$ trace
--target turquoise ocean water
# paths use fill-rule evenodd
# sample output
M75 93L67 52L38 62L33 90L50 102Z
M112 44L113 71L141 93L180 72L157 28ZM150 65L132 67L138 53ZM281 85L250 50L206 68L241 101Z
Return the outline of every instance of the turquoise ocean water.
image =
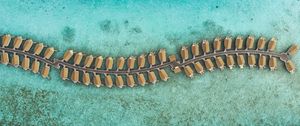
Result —
M208 72L202 76L198 75L192 79L186 78L183 74L175 75L171 72L169 81L143 87L118 89L88 87L60 80L59 71L52 69L50 80L44 79L39 75L17 68L0 65L0 125L126 125L130 126L151 125L282 125L300 125L300 71L290 75L284 68L283 64L279 64L279 69L272 73L268 69L262 70L245 68L241 70L237 68L230 70ZM136 55L164 48L170 53L176 53L182 45L189 45L194 42L205 39L212 40L215 36L238 35L252 35L278 38L278 44L277 48L279 52L284 51L293 43L300 45L300 0L222 0L200 1L195 0L185 1L132 0L128 1L122 0L68 0L64 1L48 0L0 0L0 35L8 33L33 39L59 49L55 56L60 58L65 50L72 49L96 55L111 56L125 56ZM300 70L300 55L298 54L292 60Z

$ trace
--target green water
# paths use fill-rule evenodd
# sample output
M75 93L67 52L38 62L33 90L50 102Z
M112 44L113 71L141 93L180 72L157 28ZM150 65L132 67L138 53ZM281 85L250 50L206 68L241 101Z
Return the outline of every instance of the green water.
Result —
M279 69L275 71L252 69L246 68L241 70L237 68L230 70L208 72L202 76L198 75L192 79L186 78L183 74L175 75L171 73L169 81L143 87L118 89L88 87L61 80L57 70L51 69L51 80L43 79L38 75L21 69L0 65L0 125L127 125L131 126L150 125L300 125L300 72L291 75L284 68L283 64L279 64ZM192 1L145 1L141 0L131 1L99 1L93 0L87 1L83 0L75 1L13 0L7 1L1 0L0 15L0 34L8 33L34 39L59 49L55 57L61 57L64 51L71 48L77 51L82 51L90 54L108 56L130 56L157 50L165 47L169 53L176 53L182 45L189 45L194 42L204 39L212 40L215 36L236 35L246 35L251 34L257 37L263 35L269 38L275 36L278 40L277 51L284 51L293 43L300 45L299 35L300 31L300 1L294 0L277 1L271 0L257 1L245 0L215 0L208 2ZM300 70L300 55L298 54L292 60Z

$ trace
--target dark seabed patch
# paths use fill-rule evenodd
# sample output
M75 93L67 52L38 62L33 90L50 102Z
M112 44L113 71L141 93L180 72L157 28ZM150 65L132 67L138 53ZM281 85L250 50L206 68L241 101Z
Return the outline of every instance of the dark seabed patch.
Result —
M71 27L67 26L65 26L61 34L63 35L63 40L64 42L68 42L69 43L74 42L75 38L75 29Z
M207 37L207 36L211 38L222 35L225 35L229 33L229 31L225 31L223 27L215 23L215 22L211 20L207 20L202 23L204 30L203 28L204 33L202 32L203 35Z
M133 33L142 33L142 29L139 27L134 27L132 28L131 28L130 32Z
M275 29L272 31L277 31L275 32L280 33L289 32L290 27L287 22L286 23L283 19L283 21L277 22L273 22L269 23L271 24L273 29Z
M170 45L174 45L177 46L180 42L181 40L182 42L182 36L180 34L174 33L167 33L165 36L165 37L169 43Z
M143 121L145 124L150 125L169 125L173 123L171 123L172 117L168 111L163 111L157 114L158 115L149 116L145 117Z
M222 36L227 35L231 32L229 31L224 30L224 28L220 25L216 24L214 21L210 20L207 20L203 22L201 27L197 27L189 26L188 29L190 31L190 35L195 36L198 38L204 39L213 38L217 36Z
M207 39L209 40L214 38L218 36L222 36L231 35L231 32L228 30L224 30L224 28L220 25L216 24L214 21L210 20L207 20L203 22L201 26L189 26L187 27L187 31L182 33L166 33L165 37L168 42L172 45L179 46L177 45L185 43L190 44L193 42L197 42L200 40Z
M0 125L60 125L59 121L61 116L62 116L61 113L52 113L56 110L55 109L54 105L56 100L52 98L56 95L56 92L54 92L43 90L32 91L32 90L26 88L12 87L9 88L5 87L1 87L2 90L0 94L1 94L0 99L1 103L0 107L0 111L2 114L0 120Z
M125 27L126 29L129 25L129 21L127 20L126 20L123 22Z
M121 32L120 31L118 23L114 21L110 20L102 20L104 21L100 21L99 23L101 31L108 33L113 33L117 34Z
M129 46L130 44L130 42L126 41L124 45L125 46Z

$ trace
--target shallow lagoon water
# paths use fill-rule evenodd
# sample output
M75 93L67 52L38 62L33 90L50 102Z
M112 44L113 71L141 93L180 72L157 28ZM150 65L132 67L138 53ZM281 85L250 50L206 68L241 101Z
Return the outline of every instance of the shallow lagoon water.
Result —
M57 125L201 125L253 125L257 124L264 125L296 125L300 123L300 86L299 71L291 75L284 68L282 63L277 71L261 70L248 68L209 72L202 76L197 76L192 79L186 78L183 74L175 75L171 73L169 81L143 87L117 89L87 87L69 82L61 81L58 70L52 69L50 81L28 71L0 65L0 102L0 125L38 125L42 124ZM212 40L215 36L238 35L246 35L251 34L257 37L263 35L269 38L275 36L278 40L277 51L285 51L291 43L300 43L299 35L300 31L300 2L296 0L278 1L267 0L263 1L237 0L228 1L216 0L208 2L190 1L75 1L61 1L12 0L8 1L1 1L0 34L8 33L34 39L59 49L55 56L60 58L64 51L70 48L90 54L108 56L130 56L157 50L165 47L169 53L176 53L182 45L187 45L205 39ZM299 70L300 54L292 58Z

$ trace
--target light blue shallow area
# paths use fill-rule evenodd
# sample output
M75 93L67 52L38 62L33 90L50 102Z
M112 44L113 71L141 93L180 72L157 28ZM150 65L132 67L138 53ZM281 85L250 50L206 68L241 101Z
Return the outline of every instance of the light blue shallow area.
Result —
M191 80L182 74L176 75L170 72L170 81L140 87L119 89L115 88L109 89L104 87L100 88L88 87L61 80L58 71L52 68L50 81L28 71L24 71L20 68L16 68L0 65L0 125L120 125L136 126L145 125L277 125L300 125L300 71L290 75L285 69L281 62L277 71L271 72L267 69L262 70L246 68L220 71L206 72L203 76L197 75ZM136 55L164 48L170 53L177 53L181 45L186 45L206 39L211 40L215 37L220 36L253 35L257 37L262 35L268 38L275 36L278 40L277 52L285 51L293 43L300 45L299 35L300 31L300 0L263 0L230 0L192 1L137 1L128 1L116 0L112 1L80 0L59 1L53 0L0 0L0 35L8 33L33 39L59 49L55 56L60 58L65 50L72 49L95 55L112 56L114 57ZM300 54L291 59L300 70Z

